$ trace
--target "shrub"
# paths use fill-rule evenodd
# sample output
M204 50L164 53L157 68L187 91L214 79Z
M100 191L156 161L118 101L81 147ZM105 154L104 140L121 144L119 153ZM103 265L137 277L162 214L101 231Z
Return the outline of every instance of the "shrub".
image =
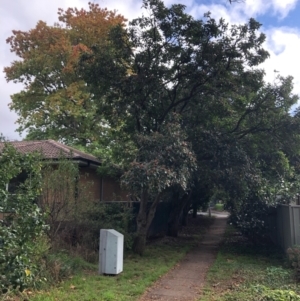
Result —
M50 227L47 233L52 242L59 240L58 235L61 227L62 227L68 222L74 223L81 211L83 206L90 201L90 188L88 184L82 184L80 180L79 166L70 160L61 155L60 160L53 162L48 162L43 164L42 175L42 192L39 198L39 206L46 214L48 223Z
M288 260L291 266L294 270L297 281L300 281L300 246L293 246L295 247L289 248L287 250Z
M48 248L48 243L44 236L44 232L46 228L44 216L36 204L36 199L40 192L41 182L41 170L40 161L37 155L22 155L16 152L13 147L7 144L1 152L0 161L0 212L6 212L2 220L0 220L0 235L1 239L0 252L0 291L5 292L10 289L24 290L24 288L38 285L42 278L40 273L43 262L43 256ZM13 195L9 194L5 185L22 173L26 175L26 179L22 183L18 183Z
M128 203L117 202L107 203L99 203L99 202L90 205L85 212L83 212L80 218L80 228L83 233L81 233L81 242L85 245L89 245L90 248L98 249L99 243L99 235L100 229L114 229L124 235L124 249L131 249L133 240L133 218L132 209L128 205Z
M134 225L132 210L127 203L117 202L111 203L89 202L85 204L85 208L79 209L75 219L63 222L52 243L53 250L58 251L63 249L69 251L69 254L79 255L89 262L94 262L98 259L99 239L100 229L114 229L124 235L124 246L125 250L130 249L132 245Z
M250 193L245 199L239 207L231 211L231 215L230 220L241 232L241 233L247 237L253 242L257 243L263 241L269 240L269 230L266 221L270 213L271 207L258 195L254 193Z
M257 285L253 287L253 288L256 293L260 294L261 297L257 300L266 301L300 301L300 296L295 293L294 291L290 290L282 290L278 289L274 290L268 288L262 285Z

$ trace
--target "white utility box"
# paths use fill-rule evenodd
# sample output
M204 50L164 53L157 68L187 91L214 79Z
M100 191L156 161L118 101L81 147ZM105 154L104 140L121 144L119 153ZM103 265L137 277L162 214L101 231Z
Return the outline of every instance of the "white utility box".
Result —
M115 275L121 273L123 270L123 257L124 235L112 229L100 229L100 236L99 259L99 274L106 274Z

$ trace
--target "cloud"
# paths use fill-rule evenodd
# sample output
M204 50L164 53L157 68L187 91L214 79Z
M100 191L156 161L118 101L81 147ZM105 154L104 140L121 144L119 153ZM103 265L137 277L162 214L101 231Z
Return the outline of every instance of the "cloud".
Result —
M140 16L141 9L142 5L142 1L140 0L99 0L95 1L101 6L99 7L105 7L109 9L110 10L117 10L117 12L125 16L129 21L134 18Z
M285 76L292 75L294 78L294 93L300 95L300 75L298 69L298 64L295 64L295 58L299 57L300 41L300 28L278 27L261 28L266 35L267 39L264 47L270 52L270 58L263 64L260 67L265 69L266 73L266 81L273 82L275 78L274 70L279 71L279 74ZM224 18L229 24L242 24L248 21L250 17L257 17L271 14L280 19L287 17L288 13L295 8L298 0L288 0L284 1L280 0L271 0L267 1L263 0L247 0L243 3L235 3L231 5L226 5L224 0L223 4L215 4L207 5L194 3L189 12L196 18L200 18L208 11L212 12L212 16L216 19Z
M267 40L265 45L266 49L270 52L270 58L262 66L266 71L266 80L271 82L275 79L274 70L279 71L279 74L285 76L292 75L294 78L294 93L300 95L300 80L299 67L295 60L296 60L299 55L300 43L300 29L295 29L283 27L279 28L272 28L266 31Z
M285 1L279 0L273 0L271 1L272 5L272 8L275 14L280 16L281 19L286 18L289 13L289 12L295 8L298 1L299 0L283 0Z

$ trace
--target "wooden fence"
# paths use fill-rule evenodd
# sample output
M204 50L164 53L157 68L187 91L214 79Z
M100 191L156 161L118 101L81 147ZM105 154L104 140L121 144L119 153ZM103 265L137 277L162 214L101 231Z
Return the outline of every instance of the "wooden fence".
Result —
M296 245L300 245L300 205L279 205L276 210L276 215L270 218L271 232L271 236L273 241L278 245L285 251L290 247Z

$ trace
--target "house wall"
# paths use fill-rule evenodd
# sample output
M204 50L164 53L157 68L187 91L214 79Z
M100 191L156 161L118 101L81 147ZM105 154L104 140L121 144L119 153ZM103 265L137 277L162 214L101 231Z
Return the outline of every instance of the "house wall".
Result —
M130 200L128 192L121 188L119 181L109 177L102 177L97 174L96 168L92 168L87 166L79 166L80 180L79 178L78 188L81 192L86 194L81 199L84 203L87 201L101 201L105 202L118 201L128 201ZM47 206L57 203L58 206L62 206L61 202L64 198L64 194L63 189L58 191L49 190L47 194L44 188L45 196L39 202L40 207L44 205ZM54 171L58 168L54 163L52 167ZM0 219L3 219L3 213L0 212Z
M98 201L99 200L104 202L117 201L129 201L128 192L121 188L120 183L118 180L108 177L102 177L97 174L97 170L87 167L80 167L80 183L85 186L90 188L90 191L94 201Z
M107 177L103 177L102 180L101 200L101 201L105 202L114 201L128 201L130 200L128 191L125 190L121 188L119 181L112 178Z
M79 184L86 188L90 195L91 199L92 197L92 201L100 201L101 197L101 178L97 173L96 169L93 169L89 167L80 167L80 182Z

